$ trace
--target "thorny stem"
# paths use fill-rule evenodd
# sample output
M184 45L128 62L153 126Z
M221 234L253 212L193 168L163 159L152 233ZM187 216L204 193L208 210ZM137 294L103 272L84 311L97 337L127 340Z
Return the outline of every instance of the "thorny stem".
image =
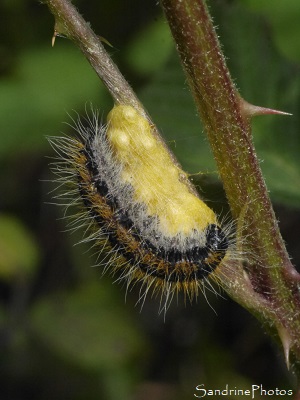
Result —
M255 256L245 270L237 261L225 266L220 277L221 282L230 296L254 314L271 330L276 331L282 342L287 364L289 364L289 354L299 372L300 356L300 315L299 276L291 264L279 231L272 207L256 156L252 141L250 120L252 116L275 111L252 106L242 99L232 82L209 14L204 0L161 0L166 16L168 20L201 117L205 127L215 157L234 218L238 220L240 234L247 238L243 242L243 250ZM140 102L103 47L99 39L68 0L44 0L55 17L55 30L73 40L79 47L107 87L116 103L130 104L143 114L147 115Z
M162 0L162 4L178 49L200 115L213 151L233 215L238 220L242 230L247 239L243 249L255 255L255 261L251 261L247 268L247 278L236 278L233 264L223 271L221 279L225 281L226 289L233 298L251 311L269 327L275 327L284 347L287 364L291 353L295 363L300 361L300 317L299 276L290 261L281 236L256 155L252 140L250 120L253 115L266 113L244 101L237 91L230 77L211 18L204 0Z

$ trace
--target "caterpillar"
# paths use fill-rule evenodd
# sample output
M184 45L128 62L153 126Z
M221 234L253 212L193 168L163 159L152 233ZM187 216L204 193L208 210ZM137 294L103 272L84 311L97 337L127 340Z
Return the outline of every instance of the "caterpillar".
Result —
M77 226L88 225L89 236L85 239L94 242L97 247L110 255L105 270L110 269L129 285L136 282L141 282L141 299L145 298L150 288L165 298L164 308L176 293L181 291L191 300L197 296L208 280L220 266L226 257L230 244L227 232L221 226L215 214L201 199L189 181L187 175L175 161L167 150L163 142L156 138L152 124L134 108L127 105L115 105L107 117L107 122L104 126L95 112L92 117L87 117L87 126L80 120L74 124L78 133L77 137L50 137L49 140L59 159L51 166L60 184L69 188L59 196L65 198L67 206L71 203L79 207L79 213L74 217L73 224Z

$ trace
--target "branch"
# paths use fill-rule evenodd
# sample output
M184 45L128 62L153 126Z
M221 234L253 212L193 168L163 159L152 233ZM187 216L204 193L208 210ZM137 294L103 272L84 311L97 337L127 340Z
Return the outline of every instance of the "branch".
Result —
M289 352L300 362L300 300L298 288L300 277L291 263L282 239L253 145L250 122L253 115L273 113L286 114L281 112L251 105L240 96L232 81L210 16L204 0L162 0L162 4L178 49L196 104L214 154L232 212L233 217L238 220L240 227L239 235L247 238L242 240L243 251L251 255L247 269L247 275L243 280L240 267L233 263L223 269L221 278L226 287L227 292L238 302L247 308L271 328L275 327L283 345L287 364L289 364ZM234 275L240 275L237 282ZM239 287L232 282L243 284Z

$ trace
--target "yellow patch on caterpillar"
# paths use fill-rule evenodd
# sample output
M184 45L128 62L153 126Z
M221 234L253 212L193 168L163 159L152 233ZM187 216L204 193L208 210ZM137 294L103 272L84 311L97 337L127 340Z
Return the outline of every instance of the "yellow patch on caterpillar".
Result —
M161 228L166 235L172 236L178 233L189 234L194 228L202 231L210 224L216 224L216 217L214 213L205 203L192 193L187 185L180 177L185 173L176 165L163 145L155 139L150 123L131 106L117 105L108 115L108 123L107 136L116 157L123 167L122 175L124 180L130 183L134 186L135 193L134 197L137 202L147 204L148 215L155 215L159 216Z
M164 309L174 294L181 291L190 299L196 298L199 292L204 290L207 280L228 256L230 247L227 228L222 229L214 213L193 191L187 182L187 176L175 163L163 144L157 138L149 121L138 113L132 106L117 105L109 114L107 126L101 125L96 114L86 120L87 125L79 120L74 127L81 137L49 138L50 142L59 157L58 161L52 168L58 177L59 187L64 183L68 189L65 194L65 203L69 209L69 204L77 205L80 211L72 223L79 227L86 226L91 233L85 240L95 242L95 246L106 251L110 260L105 268L119 273L119 279L125 279L128 285L138 281L142 284L141 301L145 298L150 288L155 292L160 291L165 300Z

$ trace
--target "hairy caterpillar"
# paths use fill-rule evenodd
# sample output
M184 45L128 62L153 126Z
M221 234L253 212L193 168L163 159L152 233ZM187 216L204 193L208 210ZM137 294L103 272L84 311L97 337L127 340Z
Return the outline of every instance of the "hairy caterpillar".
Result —
M87 128L80 120L75 127L79 134L79 138L63 137L48 138L59 156L59 161L52 166L60 183L69 185L69 190L62 195L74 204L86 206L80 208L80 214L76 216L75 225L87 224L91 233L88 239L94 241L99 248L109 252L109 267L120 272L120 279L125 279L128 285L132 282L141 281L143 290L140 298L145 298L150 288L161 293L166 299L166 305L176 292L183 291L188 298L197 297L199 290L203 291L204 283L225 258L230 244L226 230L221 228L215 214L198 196L187 179L187 175L176 164L162 142L155 137L152 126L147 119L131 106L116 105L107 116L107 126L101 125L96 114L89 118Z

